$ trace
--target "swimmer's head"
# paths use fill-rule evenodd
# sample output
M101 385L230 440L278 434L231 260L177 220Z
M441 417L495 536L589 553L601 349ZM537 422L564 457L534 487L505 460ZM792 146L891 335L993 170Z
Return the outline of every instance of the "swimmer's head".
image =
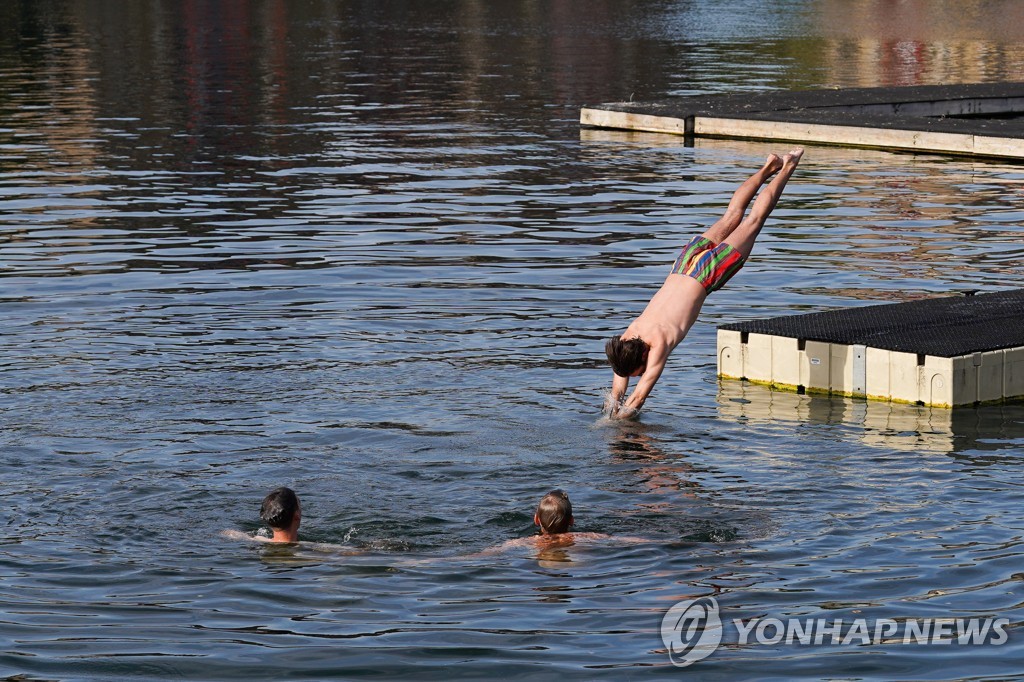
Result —
M605 347L607 357L615 374L624 377L638 376L646 367L649 345L638 337L623 340L619 337L612 337L607 340Z
M297 530L301 514L299 501L295 492L288 487L279 487L267 495L263 500L259 517L273 529L278 530L287 530L293 528Z
M542 534L558 534L567 532L574 522L571 503L567 494L561 490L553 490L544 496L537 507L534 519L535 524L540 526Z

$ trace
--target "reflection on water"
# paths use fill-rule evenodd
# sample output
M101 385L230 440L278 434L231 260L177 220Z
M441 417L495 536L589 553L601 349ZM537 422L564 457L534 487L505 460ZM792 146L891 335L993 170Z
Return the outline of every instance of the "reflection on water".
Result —
M878 401L868 401L828 395L798 394L785 391L774 391L766 387L744 381L721 380L718 394L719 414L724 419L753 423L793 422L803 424L841 424L858 428L864 444L896 451L952 453L963 451L1001 451L1006 445L1024 439L1024 405L1014 403L953 410Z
M8 510L0 520L0 672L34 679L439 677L635 676L672 672L656 628L667 608L681 599L717 594L726 616L909 617L1001 614L1019 620L1022 413L1014 406L952 412L781 394L715 382L715 329L719 323L971 289L998 290L1022 281L1020 166L864 150L811 148L745 269L709 301L637 423L607 424L598 418L609 379L600 342L639 313L685 239L719 217L734 188L773 148L756 143L579 130L580 104L687 93L1019 78L1022 62L1017 3L821 2L373 2L98 2L16 0L0 4L0 314L0 458ZM1007 677L1022 647L1012 638L1001 650L967 658L961 649L726 647L699 664L708 677ZM533 534L532 515L539 496L558 486L571 493L578 531L644 537L648 542L571 548L548 563L524 552L480 557L480 551ZM255 531L261 496L281 484L302 495L304 547L284 549L225 541L221 530Z
M896 86L961 82L966 83L1018 78L999 74L1020 73L1024 60L1020 28L1024 22L1024 6L1013 0L982 2L978 0L956 3L938 3L922 0L894 3L883 0L827 0L820 4L813 32L822 36L819 54L827 82L845 86Z

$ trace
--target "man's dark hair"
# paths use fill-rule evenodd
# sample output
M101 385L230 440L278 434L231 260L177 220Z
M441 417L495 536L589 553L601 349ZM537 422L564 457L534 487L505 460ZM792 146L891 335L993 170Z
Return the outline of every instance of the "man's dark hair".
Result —
M286 529L290 527L299 505L299 501L295 492L288 487L279 487L267 495L263 500L259 517L272 528L279 529Z
M546 533L553 534L567 533L573 521L572 507L567 494L561 490L553 490L544 496L538 506L536 514L540 522L541 527Z
M644 356L648 349L648 345L639 337L623 340L619 337L612 337L607 340L605 347L607 357L614 372L617 376L628 377L646 364Z

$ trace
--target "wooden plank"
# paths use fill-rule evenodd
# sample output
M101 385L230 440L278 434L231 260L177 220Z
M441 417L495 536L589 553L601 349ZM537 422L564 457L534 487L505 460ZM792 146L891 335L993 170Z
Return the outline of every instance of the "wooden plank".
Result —
M976 155L1010 158L1024 158L1024 140L1012 138L1002 138L987 136L975 136L974 150Z
M598 127L624 129L638 131L675 134L679 135L688 133L688 123L686 119L620 111L584 108L580 112L580 124Z
M834 126L809 123L702 117L696 117L694 121L694 134L704 136L729 137L782 140L800 142L811 142L868 147L963 154L975 154L975 135L849 126ZM1003 156L1003 148L993 144L987 147L987 154Z

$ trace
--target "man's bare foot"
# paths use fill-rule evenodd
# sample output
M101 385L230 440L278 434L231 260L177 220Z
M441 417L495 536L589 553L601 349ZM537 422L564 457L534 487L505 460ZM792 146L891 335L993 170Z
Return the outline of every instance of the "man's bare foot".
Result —
M781 169L784 164L778 155L773 153L769 154L763 167L766 179Z
M784 155L783 160L783 164L786 166L795 167L799 162L804 152L804 148L797 148Z

